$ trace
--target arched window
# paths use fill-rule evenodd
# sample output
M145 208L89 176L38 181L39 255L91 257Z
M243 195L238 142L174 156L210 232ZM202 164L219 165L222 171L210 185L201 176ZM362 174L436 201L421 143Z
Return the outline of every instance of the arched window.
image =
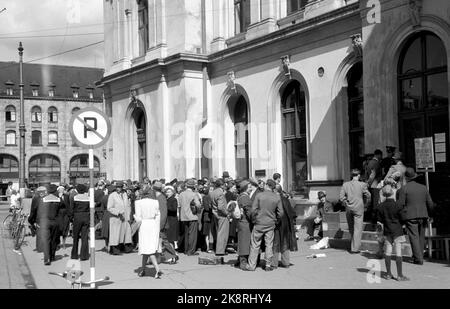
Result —
M41 154L31 157L29 164L29 183L38 186L43 184L52 183L61 183L61 167L60 160L56 156L48 154Z
M16 157L6 154L0 154L0 179L14 179L19 178L19 168L18 170L19 163Z
M146 0L138 0L138 22L139 44L139 56L144 56L146 53L149 47L149 34L148 29L149 25L148 14L148 1Z
M244 96L240 95L237 99L234 104L230 104L233 101L230 101L229 106L230 114L232 120L234 125L234 132L235 140L234 138L235 155L236 177L249 178L249 150L248 143L249 139L248 132L248 105Z
M57 123L58 121L58 112L56 108L52 106L48 110L48 121L51 123Z
M31 111L31 118L32 122L37 122L37 123L42 121L42 115L41 108L38 106L34 106Z
M352 67L347 75L348 90L347 88L348 99L349 133L350 149L350 164L351 168L355 168L362 169L364 158L364 154L365 150L364 145L364 107L363 84L363 67L361 61Z
M32 145L35 146L42 146L42 135L41 131L35 130L33 131L32 132Z
M8 130L7 132L6 130L6 145L16 145L16 132L12 130Z
M8 122L15 122L16 120L16 108L14 106L10 105L6 107L5 112L5 120Z
M429 182L430 192L434 202L445 205L450 198L448 191L450 184L450 165L448 93L447 51L441 39L431 32L423 31L414 35L407 40L400 54L397 73L398 79L398 115L400 148L404 156L404 165L411 166L416 166L415 149L415 138L432 137L434 142L435 160L435 172L429 174Z
M284 163L284 169L286 177L286 188L290 191L300 194L307 194L306 182L308 178L307 153L307 136L306 99L304 90L298 81L294 80L287 85L282 94L281 115L282 113L282 132Z
M69 171L69 177L72 183L87 183L89 180L89 163L87 154L81 154L75 156L71 158L70 162ZM98 158L94 155L94 178L100 178L100 162Z
M56 131L49 131L48 138L48 144L53 145L57 145L58 143L58 132Z

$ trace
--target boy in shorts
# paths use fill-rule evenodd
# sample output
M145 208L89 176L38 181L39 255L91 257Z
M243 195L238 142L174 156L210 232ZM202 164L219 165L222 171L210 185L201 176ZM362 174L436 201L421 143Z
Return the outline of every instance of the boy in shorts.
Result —
M385 239L385 262L387 275L384 278L388 280L393 278L391 271L391 255L393 250L393 246L395 246L397 273L397 281L408 281L409 279L402 274L402 243L406 241L403 231L400 214L401 208L394 199L394 191L391 185L387 185L382 188L383 196L387 199L382 203L380 204L377 214L377 223L382 226Z

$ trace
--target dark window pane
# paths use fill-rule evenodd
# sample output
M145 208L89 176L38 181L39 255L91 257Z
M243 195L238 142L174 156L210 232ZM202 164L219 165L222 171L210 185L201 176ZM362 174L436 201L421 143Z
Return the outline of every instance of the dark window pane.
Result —
M292 168L294 172L292 175L293 190L299 192L305 192L306 188L305 182L307 181L308 177L307 160L307 156L306 138L302 138L300 139L296 139L288 142L293 144L291 149L292 153L291 157L292 159Z
M350 106L350 129L363 128L364 126L364 103L361 99L357 101L349 102Z
M284 136L291 136L295 135L295 114L293 111L292 113L288 113L284 114L285 118L284 120L285 126Z
M445 73L436 74L428 76L427 81L427 85L428 91L427 95L428 107L433 107L444 106L448 105L448 89L447 72L443 72Z
M447 57L446 53L445 48L441 40L437 37L433 35L427 35L426 38L427 61L427 67L428 69L438 67L442 67L447 65Z
M422 95L422 78L412 78L414 79L409 79L402 81L402 99L401 104L402 102L401 109L405 111L411 110L409 111L417 110L421 109Z
M416 39L415 39L408 49L405 55L402 66L402 73L404 74L422 70L422 62L421 57L422 53L421 46L421 39L420 37Z
M361 132L356 132L350 133L350 150L351 168L357 168L362 169L362 164L364 156L364 131L359 131Z

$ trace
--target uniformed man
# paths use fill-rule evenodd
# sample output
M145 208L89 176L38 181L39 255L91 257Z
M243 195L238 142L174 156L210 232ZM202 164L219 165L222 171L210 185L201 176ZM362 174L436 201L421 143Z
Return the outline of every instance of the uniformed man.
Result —
M37 215L38 220L39 230L43 247L44 259L44 265L50 265L52 261L55 261L55 255L58 243L58 224L57 219L60 206L60 200L57 196L57 186L52 184L47 187L47 195L42 199L42 203L38 206Z
M69 216L73 222L73 245L71 253L71 259L77 260L79 257L81 261L89 260L89 253L88 236L90 220L90 206L89 197L87 193L87 187L82 184L78 184L76 188L78 193L73 198L73 207L70 207ZM78 243L81 236L81 252L79 256L78 252Z
M396 147L392 146L386 146L386 147L387 156L381 160L381 162L382 174L384 178L387 174L391 166L396 164L396 161L394 157L396 149Z

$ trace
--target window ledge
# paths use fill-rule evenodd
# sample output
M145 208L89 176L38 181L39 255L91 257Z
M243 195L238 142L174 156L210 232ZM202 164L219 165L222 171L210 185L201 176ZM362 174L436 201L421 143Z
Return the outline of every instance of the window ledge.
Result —
M41 147L44 145L40 144L31 144L32 147Z
M232 46L240 42L245 41L246 37L246 32L242 32L242 33L237 34L233 37L230 38L225 41L227 46L227 47Z
M5 144L5 147L16 147L19 145L15 144Z
M59 147L59 144L49 144L46 146L53 147Z

